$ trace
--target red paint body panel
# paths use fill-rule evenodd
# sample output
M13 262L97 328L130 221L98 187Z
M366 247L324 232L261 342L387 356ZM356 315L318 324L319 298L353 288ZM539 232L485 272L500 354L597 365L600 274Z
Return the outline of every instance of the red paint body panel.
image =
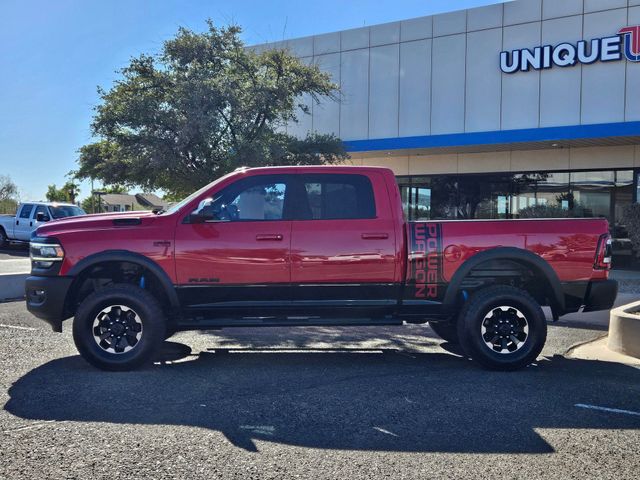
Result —
M448 281L462 264L475 254L481 251L502 246L516 247L531 251L546 260L556 272L561 281L587 281L593 278L596 247L600 236L608 231L607 221L602 219L558 220L542 220L457 221L441 222L444 258L443 267L443 280Z
M175 273L173 243L173 239L175 228L175 218L158 216L150 212L128 212L120 214L111 214L91 215L76 217L50 222L38 228L37 235L55 237L60 241L65 251L65 257L59 275L66 275L73 266L86 257L102 252L112 250L125 250L141 254L156 262L166 273L175 282ZM113 219L137 217L142 221L139 225L121 226L114 226ZM159 242L169 242L169 245L160 245Z
M384 176L378 172L372 172L368 176L372 184L376 206L376 218L371 219L319 220L293 221L291 250L292 268L292 283L399 283L401 279L396 253L398 248L396 233L401 228L393 214L393 208L388 195Z
M196 224L177 224L175 242L176 260L176 274L177 284L185 285L193 282L193 278L208 279L212 281L200 281L196 283L237 284L290 283L290 269L291 221L268 221L257 224L253 222L227 222ZM271 241L268 236L273 236Z

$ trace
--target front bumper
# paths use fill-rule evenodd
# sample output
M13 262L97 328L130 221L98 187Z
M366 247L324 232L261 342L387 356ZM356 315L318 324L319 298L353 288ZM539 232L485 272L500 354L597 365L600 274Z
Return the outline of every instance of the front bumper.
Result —
M585 300L584 312L603 310L608 310L612 308L616 299L618 290L618 281L611 279L606 280L594 281L590 282L586 293Z
M65 301L67 297L67 293L73 280L73 277L49 276L30 276L26 279L25 286L25 292L27 308L32 314L50 324L55 332L62 332L62 321L70 317L65 310Z

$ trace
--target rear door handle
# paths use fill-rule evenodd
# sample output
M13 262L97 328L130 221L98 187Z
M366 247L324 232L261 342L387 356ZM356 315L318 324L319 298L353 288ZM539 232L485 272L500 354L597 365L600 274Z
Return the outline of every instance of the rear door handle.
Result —
M361 236L362 239L375 240L381 240L390 238L388 233L363 233Z
M256 236L256 240L259 241L282 241L283 239L283 235L279 234L257 234Z

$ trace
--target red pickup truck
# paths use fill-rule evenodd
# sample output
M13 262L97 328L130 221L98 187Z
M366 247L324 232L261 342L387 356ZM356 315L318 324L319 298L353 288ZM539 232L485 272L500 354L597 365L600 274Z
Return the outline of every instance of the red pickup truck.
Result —
M61 332L63 320L73 316L73 338L82 356L93 365L108 370L128 370L150 360L162 342L176 331L244 326L384 325L429 322L435 332L449 342L459 342L465 353L487 368L507 370L519 369L538 358L546 338L546 318L540 306L549 306L554 318L570 312L609 309L616 298L617 282L609 279L610 241L606 219L434 221L406 222L394 174L389 169L364 167L275 167L238 170L215 181L165 212L133 212L84 216L51 222L39 227L30 244L32 272L26 283L27 308Z

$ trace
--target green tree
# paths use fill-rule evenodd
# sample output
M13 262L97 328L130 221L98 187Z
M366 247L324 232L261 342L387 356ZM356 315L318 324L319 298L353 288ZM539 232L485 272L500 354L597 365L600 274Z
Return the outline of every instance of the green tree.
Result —
M75 203L78 196L80 192L79 185L71 180L65 183L61 190L65 193L66 201L71 203Z
M89 213L98 213L96 212L97 204L97 199L94 198L94 196L91 196L84 198L80 203L81 208L86 212Z
M9 176L4 175L0 175L0 200L16 200L18 195L18 190L17 185L13 182Z
M336 98L337 88L316 65L307 65L283 49L258 52L246 47L240 38L241 30L237 25L218 29L209 21L207 31L199 34L181 27L175 37L165 42L160 54L155 56L143 55L132 60L121 72L121 77L109 91L99 90L101 102L96 108L92 129L97 141L80 148L79 168L74 174L78 179L95 178L109 184L137 185L148 191L162 189L171 196L183 196L239 166L288 165L334 163L347 158L341 141L336 136L311 134L304 139L297 139L285 132L284 126L310 111L300 100L304 95L317 102L323 97Z
M54 184L49 185L47 192L45 196L49 202L64 202L75 203L77 197L79 193L79 186L74 182L70 180L65 183L60 189Z
M47 201L52 202L66 202L66 193L62 189L58 189L54 183L48 186L46 194L45 194Z
M0 214L11 214L15 213L18 203L18 190L17 185L13 182L9 176L4 175L0 175Z

